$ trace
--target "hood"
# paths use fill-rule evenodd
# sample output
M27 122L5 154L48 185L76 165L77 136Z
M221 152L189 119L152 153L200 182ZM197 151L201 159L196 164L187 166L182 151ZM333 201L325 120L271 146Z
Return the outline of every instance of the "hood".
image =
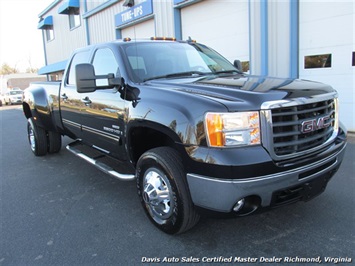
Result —
M317 82L295 79L272 78L268 77L237 75L222 77L209 76L201 78L167 79L152 80L148 83L156 87L171 89L189 94L199 95L221 103L226 106L229 111L248 110L258 110L263 103L269 101L284 100L298 98L310 98L316 96L336 92L330 86Z

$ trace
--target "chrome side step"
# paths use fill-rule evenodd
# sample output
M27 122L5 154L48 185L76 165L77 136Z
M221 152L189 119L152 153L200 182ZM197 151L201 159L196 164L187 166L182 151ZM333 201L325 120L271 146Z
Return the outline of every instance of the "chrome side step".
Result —
M94 158L92 158L86 154L78 148L75 146L82 145L80 141L76 141L72 143L71 143L66 146L66 149L75 155L83 159L96 167L105 173L110 175L118 179L126 181L130 181L135 179L135 175L131 174L124 174L120 173L116 170L107 164L103 163L105 162L100 162L100 159L107 157L102 153L101 155L97 156ZM98 152L100 151L95 150Z

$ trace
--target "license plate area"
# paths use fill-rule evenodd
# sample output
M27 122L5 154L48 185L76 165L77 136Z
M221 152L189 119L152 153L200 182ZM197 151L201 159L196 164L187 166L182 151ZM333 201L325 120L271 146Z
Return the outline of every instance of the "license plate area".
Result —
M320 194L325 190L328 183L331 177L331 173L326 173L322 175L309 181L303 183L297 186L290 187L285 189L279 190L273 193L271 204L271 207L277 207L293 203L299 201L307 201L312 199Z

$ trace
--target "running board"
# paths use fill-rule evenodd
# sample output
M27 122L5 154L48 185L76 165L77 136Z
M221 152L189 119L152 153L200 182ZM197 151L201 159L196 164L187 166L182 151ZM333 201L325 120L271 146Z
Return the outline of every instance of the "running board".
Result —
M79 141L74 141L76 142L71 143L66 146L66 149L75 155L83 159L96 167L105 173L110 175L118 179L126 181L135 180L135 175L131 174L124 174L120 173L113 167L102 161L111 162L112 165L115 161L115 160L107 156L103 153L96 149L86 146ZM82 149L80 148L85 148L86 152ZM119 165L119 161L115 162ZM92 149L90 150L87 149Z

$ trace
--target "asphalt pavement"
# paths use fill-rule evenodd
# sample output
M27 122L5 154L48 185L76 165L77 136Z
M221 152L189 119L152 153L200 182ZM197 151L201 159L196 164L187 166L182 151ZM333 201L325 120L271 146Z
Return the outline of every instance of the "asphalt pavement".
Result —
M260 264L279 263L296 265L313 264L333 264L340 261L355 261L355 217L354 213L355 197L354 189L355 185L355 143L354 138L350 138L342 167L330 182L326 191L321 195L307 203L302 202L260 214L241 218L223 219L204 217L197 226L182 235L174 236L166 235L154 227L146 217L140 205L136 191L135 182L123 182L112 178L68 152L64 147L72 140L63 138L63 146L60 153L43 157L35 157L30 150L26 133L26 121L19 106L4 107L0 108L0 226L0 265L128 265L182 263L189 263L193 265L239 265L245 262Z

